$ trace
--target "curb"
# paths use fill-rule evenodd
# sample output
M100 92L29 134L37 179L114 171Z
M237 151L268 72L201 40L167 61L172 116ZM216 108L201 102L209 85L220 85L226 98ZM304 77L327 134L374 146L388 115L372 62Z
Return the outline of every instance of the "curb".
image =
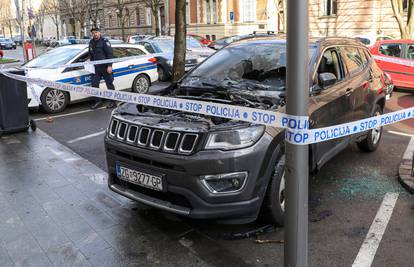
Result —
M403 159L400 165L398 173L398 179L402 186L406 189L412 194L414 194L414 176L411 175L414 174L413 170L414 148L414 138L412 138L403 157Z

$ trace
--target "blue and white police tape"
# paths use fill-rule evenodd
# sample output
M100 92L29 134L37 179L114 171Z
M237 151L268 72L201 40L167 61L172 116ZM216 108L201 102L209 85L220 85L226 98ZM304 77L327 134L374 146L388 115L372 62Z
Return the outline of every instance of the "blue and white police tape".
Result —
M43 87L52 88L68 92L79 93L84 95L118 101L144 105L181 111L205 115L225 118L284 128L290 127L302 130L308 128L308 117L300 116L290 116L284 113L238 106L229 105L218 103L194 100L176 97L169 97L134 93L121 91L117 91L101 89L88 86L75 85L51 81L38 78L33 78L5 72L0 72L5 76L31 84L36 84Z
M78 93L90 96L125 102L175 110L198 114L225 118L266 125L276 127L285 128L285 140L290 143L301 145L305 145L327 141L360 133L377 128L409 119L414 118L414 107L356 121L322 128L312 129L308 129L309 124L308 117L300 116L291 116L283 113L230 105L226 105L218 103L193 100L183 98L159 96L126 92L107 90L86 86L75 85L35 78L27 77L6 72L0 72L6 76L28 83L36 84L40 86L53 88L68 92Z
M409 119L414 118L414 107L405 109L381 115L360 120L342 124L328 127L313 129L306 129L306 130L291 128L286 129L285 134L285 140L290 143L304 145L322 142L368 131L372 129L377 128Z
M386 56L373 55L373 58L382 61L397 64L410 67L414 67L414 61L405 59L397 58L386 57Z

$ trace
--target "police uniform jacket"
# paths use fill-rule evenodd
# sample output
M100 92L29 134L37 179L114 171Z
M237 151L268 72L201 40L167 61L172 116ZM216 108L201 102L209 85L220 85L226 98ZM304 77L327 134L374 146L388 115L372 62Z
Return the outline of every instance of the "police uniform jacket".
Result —
M111 45L108 39L101 37L100 39L96 40L92 38L89 43L89 52L90 60L92 61L108 59L112 59L113 57L113 53ZM108 66L112 66L112 64L99 64L101 65L96 65L96 67L106 68Z

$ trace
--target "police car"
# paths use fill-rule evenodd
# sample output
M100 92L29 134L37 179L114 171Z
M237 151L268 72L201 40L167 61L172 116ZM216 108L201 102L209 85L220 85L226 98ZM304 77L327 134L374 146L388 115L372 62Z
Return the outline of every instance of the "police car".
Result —
M23 65L27 77L39 78L77 85L90 86L93 67L90 68L82 66L70 67L62 67L60 66L75 63L84 62L88 60L88 45L84 44L80 44L56 48L41 55ZM144 47L138 45L122 44L112 44L114 58L118 58L136 56L142 56L142 58L125 60L121 62L117 62L113 64L114 85L117 90L129 90L139 93L147 93L151 84L158 79L157 65L156 59L147 52ZM46 113L57 113L63 111L69 103L76 102L87 98L88 96L76 93L70 93L50 88L41 87L30 83L28 87L29 108L36 108L40 106ZM106 86L102 79L100 87L106 89Z

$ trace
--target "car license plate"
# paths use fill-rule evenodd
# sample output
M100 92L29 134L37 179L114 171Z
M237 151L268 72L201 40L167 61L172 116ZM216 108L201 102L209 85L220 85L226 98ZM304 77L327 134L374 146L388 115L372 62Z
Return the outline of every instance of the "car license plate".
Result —
M128 168L118 164L117 163L116 168L117 177L121 179L138 185L159 191L162 191L163 189L162 177L150 174L140 171Z
M386 96L386 100L390 100L390 95L388 93Z

